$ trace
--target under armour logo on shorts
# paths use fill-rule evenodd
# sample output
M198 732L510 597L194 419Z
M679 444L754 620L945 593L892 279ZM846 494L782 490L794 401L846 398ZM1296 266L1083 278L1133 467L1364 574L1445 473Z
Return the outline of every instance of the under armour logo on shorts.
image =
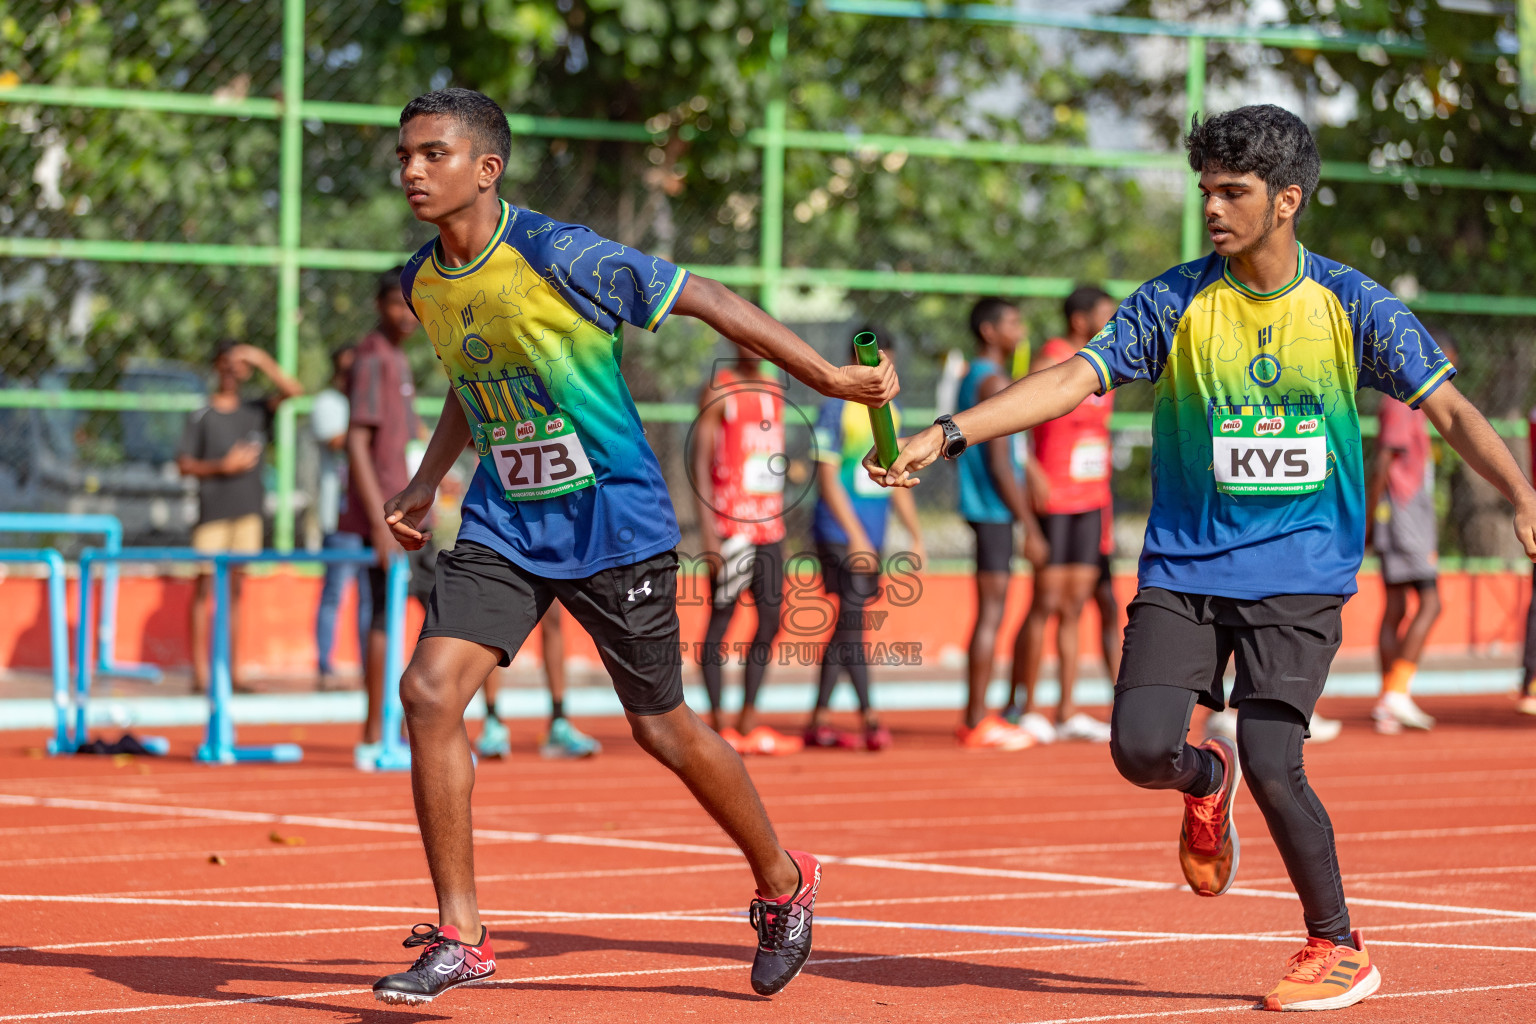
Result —
M645 580L639 587L628 589L628 600L632 602L638 600L637 594L639 595L650 596L652 592L649 580Z

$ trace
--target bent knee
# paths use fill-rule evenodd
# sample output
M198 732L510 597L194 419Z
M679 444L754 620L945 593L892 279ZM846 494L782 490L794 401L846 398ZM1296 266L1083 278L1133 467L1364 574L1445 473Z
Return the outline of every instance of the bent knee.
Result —
M1183 736L1171 743L1160 737L1134 733L1124 729L1114 729L1109 746L1112 759L1121 776L1138 786L1154 788L1172 778L1176 771L1178 757L1182 748Z

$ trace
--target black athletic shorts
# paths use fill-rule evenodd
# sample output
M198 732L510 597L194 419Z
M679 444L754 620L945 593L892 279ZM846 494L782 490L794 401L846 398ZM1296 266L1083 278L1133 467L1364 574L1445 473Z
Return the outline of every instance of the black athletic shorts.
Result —
M488 547L462 540L452 549L439 553L421 637L453 637L501 649L500 664L506 667L556 598L592 636L624 709L636 715L662 715L683 704L680 626L676 608L676 578L679 564L675 552L668 551L631 565L615 567L581 579L557 579L538 576L519 567Z
M1076 565L1099 566L1101 557L1102 509L1094 509L1086 512L1067 514L1050 514L1039 516L1042 531L1050 547L1048 565Z
M1010 572L1014 543L1013 523L979 522L967 521L976 536L976 550L975 559L977 572Z
M1217 711L1223 709L1224 675L1228 662L1236 653L1236 678L1229 701L1233 706L1250 697L1282 701L1310 719L1342 639L1341 611L1344 598L1336 595L1284 595L1255 600L1191 594L1150 587L1141 589L1129 606L1121 666L1116 691L1147 685L1169 685L1196 691L1199 702Z

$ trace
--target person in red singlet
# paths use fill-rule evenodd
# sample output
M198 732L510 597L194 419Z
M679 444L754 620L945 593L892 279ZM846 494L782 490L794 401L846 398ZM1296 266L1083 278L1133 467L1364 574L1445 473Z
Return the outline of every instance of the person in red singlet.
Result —
M700 658L714 728L741 753L779 755L799 752L803 741L755 723L755 702L780 628L783 597L783 493L787 463L783 416L783 385L758 357L738 347L735 361L717 370L701 391L692 455L702 553L711 568L711 612ZM741 595L750 589L758 620L745 663L743 702L735 729L725 727L721 706L722 670L728 652L723 641Z
M1073 700L1079 649L1078 626L1082 610L1100 583L1106 507L1111 503L1109 419L1112 411L1112 394L1089 397L1068 414L1033 428L1034 467L1038 481L1033 492L1040 524L1050 548L1045 564L1036 563L1032 603L1015 640L1009 708L1020 715L1019 725L1041 742L1070 739L1108 742L1109 725L1076 710ZM1063 302L1068 337L1048 340L1035 360L1035 372L1071 359L1116 312L1116 301L1099 287L1086 285L1076 288ZM1034 697L1043 652L1046 624L1056 617L1060 696L1054 724L1036 709ZM1016 703L1022 689L1023 704Z

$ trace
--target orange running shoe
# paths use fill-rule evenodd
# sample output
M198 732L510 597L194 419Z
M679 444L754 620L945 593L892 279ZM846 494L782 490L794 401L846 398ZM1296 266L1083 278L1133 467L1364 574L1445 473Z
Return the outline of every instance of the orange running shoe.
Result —
M1038 742L1032 735L1021 728L1008 723L999 715L991 714L983 718L973 729L962 726L957 729L957 738L962 747L968 751L991 750L1016 751L1032 747Z
M757 726L743 737L737 749L741 754L755 754L773 756L781 756L799 753L804 749L804 742L801 738L788 736L766 726Z
M1265 998L1261 1008L1273 1011L1314 1011L1340 1009L1361 1001L1377 991L1381 982L1381 974L1371 963L1360 932L1356 930L1350 935L1354 948L1335 944L1327 939L1310 937L1304 947L1288 960L1288 972Z
M1219 790L1206 797L1184 796L1185 807L1179 845L1179 861L1187 882L1196 895L1212 897L1225 893L1234 881L1239 862L1240 844L1231 815L1232 805L1241 773L1236 748L1232 741L1223 737L1212 737L1200 745L1218 758L1224 769L1224 778Z
M720 731L719 735L739 754L747 752L743 748L744 738L735 728L726 727Z

